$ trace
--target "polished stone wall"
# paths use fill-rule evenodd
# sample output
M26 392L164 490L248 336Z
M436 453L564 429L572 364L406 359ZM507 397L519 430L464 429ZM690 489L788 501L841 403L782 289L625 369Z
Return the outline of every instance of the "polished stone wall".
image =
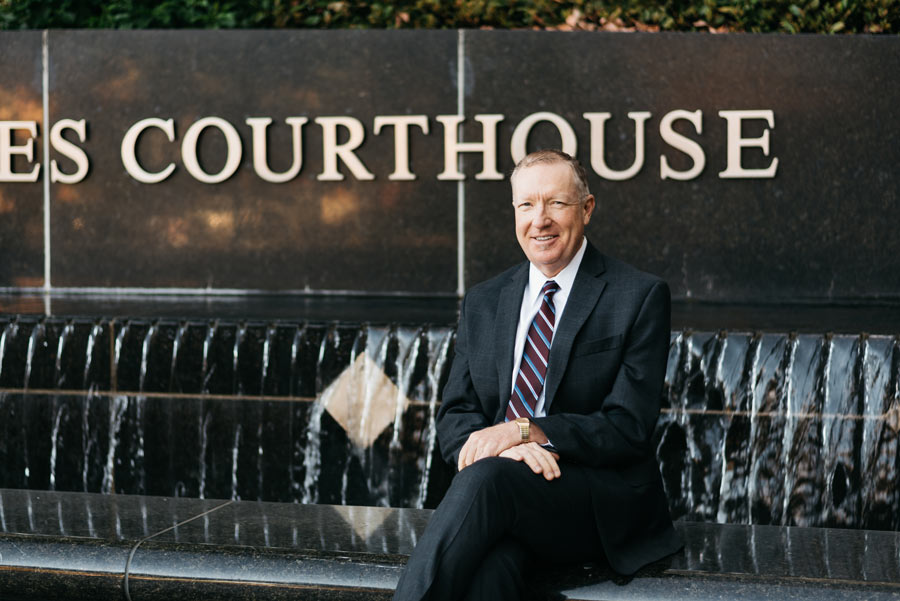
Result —
M42 286L44 282L43 196L41 183L0 183L0 287L25 287ZM0 102L0 121L42 121L42 103L41 34L36 32L23 32L0 35ZM10 159L12 170L17 173L29 172L33 168L22 154L14 154ZM25 144L26 133L17 131L11 142L17 146ZM41 140L39 136L34 143L34 160L40 160Z
M52 291L179 288L194 294L227 290L314 292L346 291L451 297L522 258L513 234L507 174L513 165L510 150L516 128L527 116L549 111L569 125L581 162L590 166L599 146L585 113L608 113L603 157L610 170L623 171L635 160L635 122L628 114L646 112L643 167L620 182L588 170L599 207L587 234L603 251L667 278L676 298L729 302L900 299L900 258L895 249L900 148L890 134L900 125L900 41L891 37L570 33L509 31L139 31L53 31L0 33L0 121L28 120L37 124L33 159L14 154L11 171L21 175L42 164L38 182L0 182L0 289L16 292L48 285ZM233 175L218 183L204 183L193 176L182 151L192 125L206 117L218 117L233 126L241 153ZM90 167L78 183L49 182L43 192L45 133L65 119L85 120L84 141L70 127L60 136L82 150ZM251 118L272 118L267 131L268 167L277 174L292 165L290 116L303 118L301 171L283 184L266 181L254 170ZM326 179L324 117L357 119L362 129L355 167L338 160L339 181ZM676 110L696 112L699 126L677 119L671 128L703 152L704 168L685 182L661 177L661 156L678 172L690 171L696 160L664 141L660 126ZM172 138L154 126L137 138L135 157L148 173L175 167L165 181L143 184L124 169L123 140L131 125L149 118L172 121ZM495 155L463 151L458 159L444 147L456 129L438 117L465 115L462 141L475 144L486 136L478 117L497 115ZM425 124L408 127L409 168L415 180L396 179L395 127L383 125L376 135L376 117L421 115ZM213 175L229 167L225 134L209 127L197 136L198 169ZM747 141L739 157L744 170L778 166L773 176L723 179L737 135ZM77 154L57 141L45 150L64 175L78 173ZM558 130L544 120L533 127L526 148L561 145ZM770 111L772 119L753 118L731 132L719 111ZM354 146L349 128L337 126L334 144ZM18 129L11 144L23 145L28 133ZM751 139L768 136L768 152ZM459 163L463 181L448 176ZM50 211L45 229L44 200Z

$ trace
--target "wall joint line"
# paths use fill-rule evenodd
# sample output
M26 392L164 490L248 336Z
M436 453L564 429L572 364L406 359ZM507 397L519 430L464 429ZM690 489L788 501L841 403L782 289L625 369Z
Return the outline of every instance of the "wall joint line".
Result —
M50 212L50 189L49 132L50 128L49 109L49 42L48 37L49 33L46 28L42 33L42 105L43 109L41 135L43 151L43 220L44 246L44 271L45 313L51 316L50 294L52 287L51 283Z
M465 179L457 181L457 293L460 298L465 294ZM464 118L465 72L465 30L459 29L458 33L457 48L457 115ZM458 142L463 143L463 123L458 124ZM463 158L461 152L458 156L458 169L461 173L463 169Z

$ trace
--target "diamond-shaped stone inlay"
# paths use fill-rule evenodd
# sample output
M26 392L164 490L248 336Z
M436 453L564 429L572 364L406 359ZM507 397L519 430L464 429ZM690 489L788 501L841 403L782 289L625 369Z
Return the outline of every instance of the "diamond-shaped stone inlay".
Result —
M386 375L378 365L363 351L322 394L321 400L329 414L337 421L346 432L353 444L360 448L368 448L387 427L403 415L410 401Z

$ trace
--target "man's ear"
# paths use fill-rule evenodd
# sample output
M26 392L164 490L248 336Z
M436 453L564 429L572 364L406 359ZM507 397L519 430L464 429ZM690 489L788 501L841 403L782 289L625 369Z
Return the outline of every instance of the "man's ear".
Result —
M589 222L593 211L595 207L595 200L593 195L588 195L583 204L584 214L584 223L586 226Z

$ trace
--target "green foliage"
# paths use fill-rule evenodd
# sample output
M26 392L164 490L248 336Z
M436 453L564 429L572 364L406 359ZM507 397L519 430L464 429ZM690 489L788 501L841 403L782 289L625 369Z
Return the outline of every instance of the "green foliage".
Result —
M636 29L641 30L848 33L900 33L900 0L618 0L457 0L449 2L434 0L405 0L373 2L350 0L162 0L0 0L0 29L89 28L145 29L150 28L439 28Z

